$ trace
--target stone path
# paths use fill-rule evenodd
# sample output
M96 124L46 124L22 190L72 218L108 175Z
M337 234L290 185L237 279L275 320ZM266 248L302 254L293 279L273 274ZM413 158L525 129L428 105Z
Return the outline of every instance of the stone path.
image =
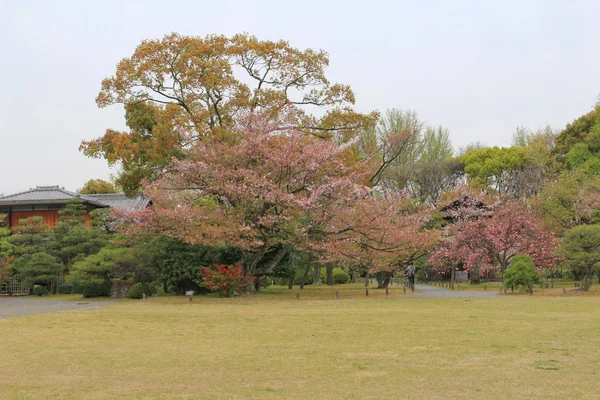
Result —
M51 313L62 311L93 308L115 304L115 302L106 301L96 302L83 300L80 302L88 304L79 304L73 301L47 300L13 297L0 297L0 318L4 318L27 315Z
M426 285L419 285L415 285L415 289L419 291L419 293L411 294L411 297L432 298L475 298L492 297L497 295L498 293L493 291L481 292L460 291L456 290L451 290L439 287L432 286Z

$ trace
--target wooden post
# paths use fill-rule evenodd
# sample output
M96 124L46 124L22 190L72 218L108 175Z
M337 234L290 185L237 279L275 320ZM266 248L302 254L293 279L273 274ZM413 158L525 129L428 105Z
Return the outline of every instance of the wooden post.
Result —
M336 290L336 299L339 299L339 290Z
M406 294L406 286L404 286L403 289L403 294Z
M366 296L369 296L369 290L367 286L365 289Z

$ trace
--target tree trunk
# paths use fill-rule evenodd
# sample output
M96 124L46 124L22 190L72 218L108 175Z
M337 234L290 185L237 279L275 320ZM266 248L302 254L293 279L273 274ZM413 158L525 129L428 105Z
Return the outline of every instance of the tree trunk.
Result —
M306 279L307 279L311 264L312 264L312 252L309 257L309 261L308 262L300 283L300 289L303 289L305 285Z
M583 278L581 285L581 290L585 291L585 292L589 291L590 288L592 284L592 280L593 276L592 274L586 274Z
M320 276L321 269L321 265L317 263L314 268L313 285L320 285L321 283L321 274Z
M289 279L288 284L288 289L292 289L293 288L294 280L295 276L293 276Z
M244 274L253 277L255 274L256 268L260 260L262 259L266 252L266 246L263 246L249 264L244 263ZM253 283L255 283L250 278L246 286L246 293L248 294L252 291Z
M265 276L271 274L273 271L279 264L284 257L290 252L291 248L289 247L282 247L278 252L274 258L267 265L260 268L255 268L253 274L259 276Z
M164 293L168 293L168 284L167 279L164 279L163 282L163 287Z
M331 264L327 264L326 269L327 281L327 285L334 285L333 278L333 265Z
M376 274L378 285L378 289L383 289L388 288L390 282L393 275L393 273L389 271L383 271Z
M261 291L260 290L260 277L256 276L258 277L254 277L254 290L257 292Z

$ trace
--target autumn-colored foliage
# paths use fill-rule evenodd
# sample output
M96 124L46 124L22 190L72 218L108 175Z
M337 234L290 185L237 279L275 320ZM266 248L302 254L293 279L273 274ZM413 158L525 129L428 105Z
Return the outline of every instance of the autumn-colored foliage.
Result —
M202 267L202 279L201 286L215 292L221 297L229 297L236 292L240 293L244 291L246 287L252 278L252 276L244 275L241 263L234 265L216 265L212 268Z
M116 181L129 194L139 190L142 179L155 180L174 157L185 160L187 149L198 141L229 141L237 124L248 112L260 112L275 121L285 115L300 130L322 137L346 140L360 129L374 124L378 113L364 114L353 112L354 94L348 85L331 83L324 74L329 61L327 53L321 50L300 50L292 47L285 41L262 41L248 34L239 34L229 38L221 35L209 35L205 37L187 36L172 33L159 40L144 40L132 55L119 61L114 75L103 80L101 90L96 100L100 108L123 103L130 132L121 132L109 129L103 137L82 142L80 149L90 157L105 158L110 163L120 162L124 170ZM322 109L317 115L310 112L316 108Z
M81 194L105 194L116 193L117 191L114 185L101 179L90 179L78 192Z

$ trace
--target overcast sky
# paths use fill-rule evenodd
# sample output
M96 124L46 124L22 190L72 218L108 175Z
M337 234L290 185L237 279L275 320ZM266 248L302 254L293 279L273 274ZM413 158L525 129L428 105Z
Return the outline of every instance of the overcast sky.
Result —
M355 91L358 111L384 110L388 108L414 109L425 122L447 126L456 148L478 140L489 145L507 146L517 125L535 128L549 124L557 129L588 111L596 101L600 88L600 0L404 1L262 1L256 0L204 1L0 1L0 193L8 194L40 185L59 185L75 191L91 178L109 179L110 172L105 161L88 159L78 151L80 141L101 136L107 128L124 129L122 108L98 109L94 101L103 78L112 75L119 60L131 54L142 39L159 38L170 32L192 35L250 33L261 39L289 41L295 48L322 48L331 54L327 76L333 81L350 84Z

